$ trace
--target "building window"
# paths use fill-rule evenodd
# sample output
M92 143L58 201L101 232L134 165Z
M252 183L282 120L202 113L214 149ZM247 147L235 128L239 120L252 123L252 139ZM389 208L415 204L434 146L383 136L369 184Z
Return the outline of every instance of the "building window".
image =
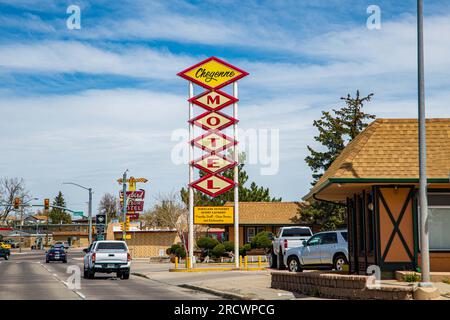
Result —
M429 209L428 210L429 239L429 244L430 250L450 250L450 194L440 193L429 193L428 198Z
M246 243L250 243L254 237L255 235L255 227L247 227L246 230Z
M256 230L256 234L258 234L265 231L265 227L257 227Z

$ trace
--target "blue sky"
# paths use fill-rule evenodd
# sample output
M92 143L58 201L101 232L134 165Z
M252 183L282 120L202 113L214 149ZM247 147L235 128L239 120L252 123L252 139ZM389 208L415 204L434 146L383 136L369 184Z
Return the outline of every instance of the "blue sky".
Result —
M94 187L96 203L105 191L117 194L119 186L115 181L126 167L136 176L145 176L151 180L147 187L149 206L156 195L177 190L187 183L187 165L173 163L170 156L178 142L171 139L178 130L187 129L187 83L175 73L209 56L216 55L250 72L250 76L240 82L240 127L245 130L270 130L279 132L279 170L273 175L260 174L263 163L248 163L251 180L271 188L273 195L288 200L297 200L308 191L311 173L304 162L307 145L314 145L312 121L320 116L320 112L340 105L340 97L360 89L363 94L372 92L376 95L366 110L380 117L416 117L416 34L415 19L416 1L315 0L309 1L76 1L0 0L0 113L5 120L0 127L0 142L4 156L0 158L1 176L18 176L24 178L31 193L39 198L52 197L60 190L66 195L69 205L78 210L85 210L86 193L60 183L68 180ZM449 117L450 79L450 44L445 37L450 31L450 2L425 0L427 111L429 117ZM81 7L81 30L66 29L67 7L73 4ZM369 30L366 26L368 5L378 5L381 10L381 30Z

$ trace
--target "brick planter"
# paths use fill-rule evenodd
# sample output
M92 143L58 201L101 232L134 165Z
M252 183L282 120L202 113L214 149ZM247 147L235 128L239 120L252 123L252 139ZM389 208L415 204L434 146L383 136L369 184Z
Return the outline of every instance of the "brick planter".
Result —
M367 300L375 299L378 300L412 300L414 288L410 287L390 286L382 285L378 288L366 287L368 276L342 274L330 272L312 272L294 273L283 271L271 272L271 288L301 293L307 295L338 299Z

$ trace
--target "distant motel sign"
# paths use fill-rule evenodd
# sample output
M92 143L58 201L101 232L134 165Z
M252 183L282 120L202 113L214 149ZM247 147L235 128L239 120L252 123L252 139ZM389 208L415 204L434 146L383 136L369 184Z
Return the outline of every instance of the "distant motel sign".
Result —
M233 137L229 137L219 131L235 124L239 121L219 111L237 102L238 99L218 89L222 88L248 75L248 73L222 60L215 57L211 57L179 73L179 76L200 86L208 90L187 100L207 111L188 121L199 127L207 132L189 142L196 147L201 149L207 153L200 158L191 162L190 165L195 167L208 174L190 184L190 186L212 197L216 197L226 192L234 187L234 182L220 174L226 170L236 166L237 162L229 159L224 155L221 152L233 147L238 143Z

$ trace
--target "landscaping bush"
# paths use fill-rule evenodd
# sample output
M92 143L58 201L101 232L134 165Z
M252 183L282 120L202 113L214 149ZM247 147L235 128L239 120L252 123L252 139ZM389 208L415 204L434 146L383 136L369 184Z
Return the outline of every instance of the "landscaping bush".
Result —
M223 244L225 248L226 252L233 252L234 250L234 242L230 241L225 241Z
M241 256L246 256L247 252L251 250L251 246L250 244L246 244L242 247L240 247L239 251Z
M408 273L403 276L403 280L406 282L419 282L421 280L421 276L419 274L412 272L410 273Z
M209 237L202 237L197 240L197 246L202 249L209 250L213 249L213 248L219 244L219 241L216 239Z
M272 246L272 242L269 237L269 235L272 233L264 231L259 233L252 239L251 244L251 248L270 249Z
M166 254L170 255L174 255L178 257L179 258L185 258L186 256L186 252L183 246L179 244L174 244L166 250Z
M225 246L222 244L217 244L212 250L212 255L218 258L224 256L226 252Z

